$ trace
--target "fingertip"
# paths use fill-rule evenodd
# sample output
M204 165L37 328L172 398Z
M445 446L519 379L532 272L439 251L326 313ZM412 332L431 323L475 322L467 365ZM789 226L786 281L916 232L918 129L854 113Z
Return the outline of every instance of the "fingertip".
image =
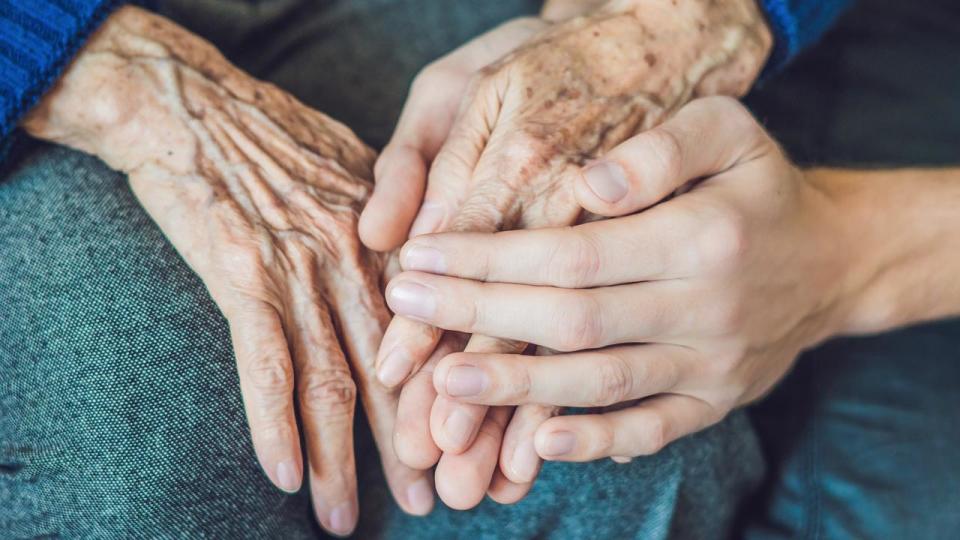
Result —
M584 176L580 173L577 177L574 183L574 196L577 204L585 210L594 214L606 217L614 217L618 214L613 210L609 204L599 198L590 188L586 183Z
M392 389L398 386L406 380L410 374L413 362L409 354L403 347L398 346L393 348L385 354L383 360L379 362L376 372L377 379L384 387Z
M432 486L427 478L421 478L408 486L405 493L407 505L405 509L409 514L417 516L425 516L431 513L435 503L435 500Z
M632 203L633 195L630 191L633 189L623 166L614 160L602 159L590 163L582 169L574 182L574 195L577 202L584 209L595 214L607 217L613 217L625 215L640 209L637 205Z
M360 216L358 223L358 235L362 243L369 249L380 252L391 251L400 245L406 237L406 228L403 224L402 216L396 216L390 205L381 202L382 197L376 190L367 203Z
M416 434L409 433L402 430L399 430L394 433L393 439L395 452L399 461L406 466L418 470L426 470L434 466L442 455L440 449L435 446L432 441L428 441Z
M426 180L427 164L415 148L401 145L388 145L381 154L375 165L374 174L376 181L374 191L362 213L358 225L358 233L363 244L376 251L388 251L398 248L405 239L422 200Z
M467 465L460 456L445 454L438 463L435 474L435 482L437 493L444 504L456 510L468 510L476 506L482 501L490 483L490 478L483 478L477 467Z
M502 505L515 504L524 498L529 492L532 487L532 482L516 482L506 477L498 469L494 474L491 484L486 494L495 502Z
M416 215L410 228L408 237L412 239L419 236L436 232L440 230L447 217L446 205L440 202L434 201L424 201Z
M455 362L456 358L450 358L462 353L454 353L441 358L434 368L432 376L432 381L434 389L440 396L450 397L447 392L446 383L447 378L451 365Z
M476 438L482 424L487 407L455 402L443 396L438 396L431 411L430 425L432 437L438 448L446 453L455 454L461 454L468 451Z
M554 421L563 419L561 417L555 419L547 420L537 430L534 437L534 445L537 453L544 461L572 461L577 447L577 435L561 422Z
M349 537L354 531L358 523L358 503L355 497L353 500L347 501L338 505L331 510L318 517L318 519L325 530L335 536L340 537Z
M303 475L302 467L296 460L288 459L278 463L275 470L274 484L280 489L288 493L296 493L301 488Z

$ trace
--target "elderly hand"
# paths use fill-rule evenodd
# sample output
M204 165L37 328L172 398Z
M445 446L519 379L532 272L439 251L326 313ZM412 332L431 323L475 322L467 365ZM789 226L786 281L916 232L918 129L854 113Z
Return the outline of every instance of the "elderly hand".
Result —
M568 225L577 222L582 211L574 197L573 184L581 166L637 132L657 125L693 96L719 93L739 96L751 86L765 60L772 39L753 0L708 3L692 0L617 1L607 2L586 16L567 18L584 10L558 2L550 17L563 21L547 27L514 51L476 72L467 83L463 71L429 67L415 85L396 135L377 163L376 190L361 220L361 239L374 249L391 249L408 237L438 231L476 231ZM487 455L485 465L470 468L484 486L478 491L462 479L446 490L444 461L437 469L437 490L448 505L466 509L480 501L495 465L497 447L510 410L497 409L489 416L485 406L457 404L444 396L431 400L427 386L415 377L408 382L402 399L397 446L405 462L425 466L437 460L439 450L409 457L402 447L423 447L424 431L429 428L438 447L450 454ZM441 333L410 318L395 317L388 329L378 356L378 378L389 387L400 384L416 372L434 349ZM500 451L500 472L515 485L530 484L540 465L529 439L537 425L553 412L547 408L520 408L514 416ZM474 336L466 348L473 352L521 352L525 344ZM467 92L457 110L444 88ZM497 500L516 499L519 488ZM436 66L449 66L450 60L441 60ZM475 439L488 449L476 449Z
M374 357L389 317L380 294L381 258L362 248L355 232L360 209L370 191L374 154L344 126L302 104L275 86L255 80L229 64L211 45L162 18L134 8L123 8L114 14L88 44L59 83L23 124L31 134L95 154L115 169L128 173L133 192L180 253L199 275L229 322L250 430L259 461L274 484L290 493L301 488L303 467L294 398L298 397L313 500L318 519L330 532L347 535L355 526L358 514L352 431L356 387L335 328L339 328L380 450L386 476L399 503L406 511L423 515L432 508L432 490L425 474L399 464L391 445L397 397L372 381Z
M794 167L742 106L730 98L706 98L692 102L663 125L624 142L578 174L575 182L578 199L584 207L606 216L628 216L574 227L500 233L495 235L452 233L419 237L408 242L400 255L405 271L389 284L390 307L398 314L443 328L531 342L568 353L551 356L461 353L446 356L435 366L433 381L438 394L459 402L489 405L545 404L582 407L617 406L615 411L547 419L536 431L535 448L544 459L570 461L652 454L673 440L719 422L730 410L763 396L785 373L801 351L848 327L854 299L873 276L856 270L858 230L845 221L849 210L839 205L843 189ZM617 186L618 197L599 197L588 188L594 180ZM689 190L642 213L637 211L683 187Z

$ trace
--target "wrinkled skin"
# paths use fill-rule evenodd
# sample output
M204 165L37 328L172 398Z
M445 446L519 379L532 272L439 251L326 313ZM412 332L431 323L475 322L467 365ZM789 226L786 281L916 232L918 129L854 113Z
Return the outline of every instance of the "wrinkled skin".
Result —
M771 37L753 1L705 2L694 0L616 0L596 7L563 2L550 3L550 18L557 21L522 41L515 39L516 49L479 70L468 78L456 79L495 47L474 42L425 70L414 86L396 135L376 164L377 188L360 222L361 239L373 249L394 249L407 237L439 231L489 231L571 225L584 218L573 191L581 166L634 134L657 125L693 97L712 94L743 95L756 78L770 48ZM389 387L408 381L402 393L396 445L402 461L422 468L439 461L436 474L437 491L448 505L466 509L478 503L487 487L496 500L507 503L521 498L537 474L539 463L532 444L533 431L555 410L524 405L511 416L509 409L459 403L435 395L429 385L430 367L416 373L440 339L441 331L410 318L394 317L378 354L378 378ZM526 344L474 335L466 347L467 352L514 353L524 350ZM455 110L446 89L466 88L466 96ZM508 33L496 40L500 48L516 36ZM458 112L438 115L436 109Z
M598 208L604 215L623 217L570 227L486 234L451 233L419 237L408 242L400 255L405 272L391 281L390 288L415 287L424 294L417 317L445 329L518 339L564 351L548 359L528 355L450 354L436 365L433 382L440 395L459 401L497 406L536 403L575 407L615 407L612 412L563 416L545 421L537 430L534 443L539 456L550 460L585 461L606 457L627 458L655 453L673 441L721 421L731 410L760 398L781 379L801 352L848 328L874 272L860 272L859 227L850 225L844 185L822 174L797 170L741 104L724 96L693 101L664 124L624 142L603 158L628 172L630 192L659 185L661 198L695 180L688 191L643 212L627 193L627 206ZM390 305L398 315L417 304ZM665 155L667 167L652 157Z
M197 272L229 322L244 400L256 453L269 478L279 487L290 492L300 489L304 467L294 402L297 397L316 514L325 528L341 535L352 531L358 515L352 429L356 387L360 389L391 487L405 510L422 515L430 510L433 498L427 477L398 463L391 443L397 396L371 381L376 350L389 317L379 290L383 258L361 247L355 232L360 209L370 193L374 154L343 125L303 105L277 87L255 80L229 64L211 45L162 18L134 8L124 8L115 13L94 36L59 83L23 123L31 134L99 156L111 167L128 174L132 191L189 265Z

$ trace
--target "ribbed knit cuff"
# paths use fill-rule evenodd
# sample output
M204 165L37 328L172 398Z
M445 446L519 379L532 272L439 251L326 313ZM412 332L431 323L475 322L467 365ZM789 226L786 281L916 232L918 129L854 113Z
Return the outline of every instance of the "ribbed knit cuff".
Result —
M120 4L120 0L0 0L0 110L0 138L6 137L25 113L38 102L45 91L51 87L89 36L115 7Z

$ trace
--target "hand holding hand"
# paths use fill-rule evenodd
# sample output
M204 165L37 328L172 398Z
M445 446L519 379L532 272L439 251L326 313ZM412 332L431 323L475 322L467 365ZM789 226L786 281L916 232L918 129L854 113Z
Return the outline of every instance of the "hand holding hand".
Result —
M361 236L367 245L381 250L395 247L406 237L443 230L477 231L569 225L581 218L572 187L580 166L637 132L655 126L695 95L722 93L740 95L751 86L766 58L772 39L753 0L719 3L657 1L651 2L611 1L589 12L561 2L546 6L549 16L560 23L543 29L488 67L472 60L485 57L465 51L492 52L519 34L502 29L508 39L482 39L428 68L414 86L395 137L377 164L377 188L361 220ZM401 398L397 448L405 462L427 467L441 458L437 471L437 488L447 505L466 509L478 503L490 480L478 479L480 488L459 479L450 489L444 479L448 471L494 471L494 486L512 486L508 491L490 494L504 503L519 498L536 476L540 462L530 441L535 427L554 412L550 407L523 407L510 418L509 410L498 409L488 416L486 407L457 403L442 395L433 401L418 369L433 352L441 333L409 318L396 317L388 328L378 358L378 378L391 387L412 377ZM466 350L474 352L522 352L525 343L473 336ZM444 87L467 93L458 109L437 91ZM462 69L451 69L456 57L477 71L468 82ZM479 433L487 450L474 447ZM501 444L502 425L511 422ZM428 427L439 449L428 442ZM452 464L469 460L474 465L461 467ZM498 449L501 467L495 469Z
M621 406L613 412L552 418L537 428L536 452L547 460L584 461L606 456L627 457L654 453L673 440L720 421L730 410L763 396L785 373L801 351L836 333L848 319L855 291L861 290L866 277L850 270L854 232L848 229L834 192L814 174L798 171L740 104L726 97L695 100L661 126L624 142L582 172L575 182L579 202L599 214L624 217L562 229L507 232L494 235L451 233L411 239L400 254L406 272L393 279L387 291L403 288L407 302L390 305L396 313L447 329L491 335L539 344L569 353L549 357L466 353L448 355L434 368L433 381L438 394L463 403L494 405L545 404L582 407ZM616 201L597 198L588 185L598 176L622 188ZM629 215L685 186L689 191L640 213Z

